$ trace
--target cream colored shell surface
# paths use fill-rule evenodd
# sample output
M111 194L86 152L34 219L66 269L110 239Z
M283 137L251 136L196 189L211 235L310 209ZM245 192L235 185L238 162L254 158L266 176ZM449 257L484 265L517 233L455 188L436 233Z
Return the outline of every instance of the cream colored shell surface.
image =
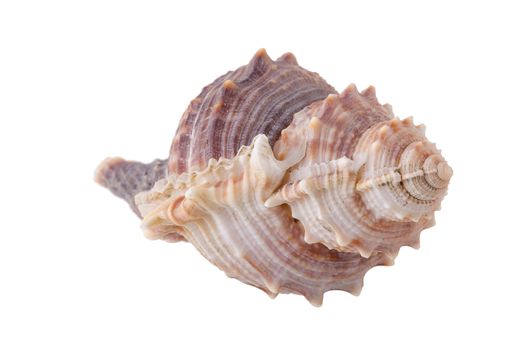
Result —
M280 293L302 294L314 305L321 305L324 292L331 290L344 290L356 295L362 290L364 274L375 265L391 265L402 246L418 247L420 232L434 224L434 215L446 193L452 171L436 146L426 139L423 125L415 126L411 118L401 120L394 117L391 106L378 103L373 87L360 92L352 84L339 95L316 74L301 68L291 53L273 61L260 49L250 63L221 77L205 88L184 114L172 146L169 162L157 162L150 172L149 165L110 159L102 163L96 174L96 180L124 199L135 197L131 207L141 213L143 230L148 238L172 241L187 240L207 259L229 276L261 289L273 297ZM157 180L152 189L147 187L154 175ZM147 176L148 181L138 181L141 175Z

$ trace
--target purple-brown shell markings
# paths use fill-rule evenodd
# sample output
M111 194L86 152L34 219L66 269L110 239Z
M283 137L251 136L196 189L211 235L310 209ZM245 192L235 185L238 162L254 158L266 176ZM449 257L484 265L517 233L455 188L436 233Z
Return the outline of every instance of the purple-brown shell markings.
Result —
M95 180L118 196L124 198L143 219L142 226L147 238L171 241L188 240L205 257L229 276L261 289L273 297L280 293L303 294L313 305L320 305L325 291L339 289L359 295L365 273L376 265L391 265L401 246L418 246L420 231L434 224L434 212L445 195L452 172L438 149L426 139L423 125L415 126L410 118L402 120L394 118L391 106L378 103L373 86L359 93L353 84L339 94L318 75L300 67L292 54L285 54L273 62L261 48L247 65L225 74L203 89L200 95L192 101L182 118L172 144L169 160L144 164L115 158L104 161L97 171Z
M264 201L279 185L288 167L301 153L290 154L288 159L280 161L275 158L265 136L258 135L252 146L244 148L231 160L224 159L210 164L206 170L192 176L172 177L151 191L137 196L138 207L156 200L150 197L159 194L167 194L179 200L161 199L158 206L162 214L168 216L166 221L158 221L159 215L154 209L143 218L148 238L164 238L167 222L175 228L182 227L186 230L184 237L190 242L209 260L230 276L266 291L270 296L290 292L304 295L315 305L321 304L324 291L336 289L358 294L363 284L363 276L372 266L392 264L392 258L376 252L366 259L356 254L332 251L321 244L305 243L302 225L294 220L283 207L270 208L264 207ZM162 231L157 229L160 224Z
M204 88L198 97L194 99L182 117L175 137L172 144L169 162L169 173L180 174L187 171L202 170L210 159L233 158L242 145L249 145L257 134L267 135L271 146L275 143L283 129L289 125L294 114L313 102L324 98L335 90L322 79L318 74L310 72L299 66L294 56L288 52L275 61L271 60L263 48L255 54L249 64L222 76Z
M125 200L136 214L140 216L134 198L137 193L151 189L156 182L161 179L166 177L167 173L167 159L163 160L158 159L148 164L132 161L127 161L119 157L114 158L108 158L100 164L95 173L95 181L104 187L108 188L113 194Z

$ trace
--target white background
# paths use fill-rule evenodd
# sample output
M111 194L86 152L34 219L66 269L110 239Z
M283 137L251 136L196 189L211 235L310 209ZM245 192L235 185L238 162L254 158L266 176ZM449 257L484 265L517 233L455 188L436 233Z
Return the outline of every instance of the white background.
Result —
M415 2L331 1L302 2L268 1L230 3L225 1L206 2L112 1L0 1L0 148L2 169L0 173L0 349L188 349L192 348L257 349L369 349L524 348L524 240L524 85L524 11L517 2ZM319 73L340 91L353 81L362 90L373 83L381 103L391 103L398 117L414 116L416 123L426 123L428 139L436 142L455 171L442 211L437 214L437 226L422 233L421 249L402 248L394 267L378 267L368 272L360 298L336 291L327 293L322 308L315 308L299 295L282 295L271 301L263 292L227 277L198 254L190 244L146 240L128 206L91 181L97 163L109 155L145 161L166 156L180 116L202 87L223 73L246 63L261 46L274 58L291 50L303 67Z

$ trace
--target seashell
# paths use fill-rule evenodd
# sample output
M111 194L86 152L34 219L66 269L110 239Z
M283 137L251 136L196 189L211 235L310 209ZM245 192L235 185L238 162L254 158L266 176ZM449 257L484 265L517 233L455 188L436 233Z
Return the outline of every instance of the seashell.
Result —
M95 180L126 201L141 218L145 237L175 242L187 239L205 257L229 276L261 289L273 298L280 293L302 294L314 305L320 305L325 291L344 290L356 295L360 294L365 273L374 266L391 265L401 246L418 247L420 231L434 225L434 215L446 193L452 171L436 147L425 138L424 127L414 125L411 118L400 120L394 117L391 106L378 103L373 86L360 93L353 84L339 94L319 76L300 67L292 54L285 54L273 62L262 48L247 65L227 73L205 87L184 113L173 141L169 159L146 164L115 158L107 158L96 171Z
M289 53L282 56L274 62L270 58L263 48L255 54L249 64L222 76L204 88L199 96L193 100L181 119L177 132L172 144L169 160L169 174L180 174L188 171L201 170L205 167L210 159L229 158L234 157L242 145L250 145L256 135L263 134L267 136L271 147L275 143L283 129L290 124L294 114L313 102L324 98L335 90L316 74L301 68L293 55Z
M306 156L291 168L288 182L265 202L269 207L286 203L291 206L292 214L305 226L305 240L309 243L322 243L331 249L358 253L366 258L374 251L379 251L395 256L402 245L418 247L420 231L433 225L433 214L445 194L451 170L434 146L427 142L421 128L416 127L410 117L402 121L393 117L391 109L378 103L372 87L360 94L353 84L340 95L330 95L323 101L313 103L310 107L296 114L292 123L283 133L275 148L277 154L283 154L306 142Z

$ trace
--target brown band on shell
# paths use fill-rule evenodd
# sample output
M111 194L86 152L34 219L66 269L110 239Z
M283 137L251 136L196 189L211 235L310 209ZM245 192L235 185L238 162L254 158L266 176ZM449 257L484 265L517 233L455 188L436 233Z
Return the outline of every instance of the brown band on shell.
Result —
M277 140L282 130L289 125L294 113L336 91L317 74L306 70L298 65L292 54L285 54L275 61L271 60L263 48L255 54L249 64L222 76L204 88L199 96L192 101L182 118L171 148L169 163L169 174L180 174L184 172L202 170L210 159L233 158L242 145L249 145L257 134L266 134L272 147Z
M250 147L242 148L236 157L230 160L223 159L212 163L202 172L180 176L172 176L167 180L172 184L156 187L155 192L142 197L163 198L165 204L157 203L156 209L150 212L143 212L146 231L154 234L149 238L163 238L156 234L158 226L178 226L186 239L194 245L204 256L228 275L264 290L270 295L274 296L279 293L295 293L304 295L313 305L321 305L324 291L339 289L358 294L363 284L363 276L372 266L392 264L391 257L375 252L367 259L353 253L337 252L319 244L309 244L304 241L304 232L301 224L297 222L282 208L266 208L263 203L279 185L289 166L303 157L301 151L282 161L276 160L265 135L258 135ZM147 199L138 207L144 209Z
M352 84L339 95L331 94L324 100L315 102L307 108L295 114L294 118L290 126L283 131L281 137L274 147L275 154L284 154L292 145L288 142L292 138L306 142L307 152L305 158L294 167L298 168L313 164L326 162L346 156L351 157L361 135L372 126L380 122L391 119L393 115L390 108L380 104L375 97L374 89L370 87L362 93L358 92L356 87ZM291 136L300 134L301 136Z

